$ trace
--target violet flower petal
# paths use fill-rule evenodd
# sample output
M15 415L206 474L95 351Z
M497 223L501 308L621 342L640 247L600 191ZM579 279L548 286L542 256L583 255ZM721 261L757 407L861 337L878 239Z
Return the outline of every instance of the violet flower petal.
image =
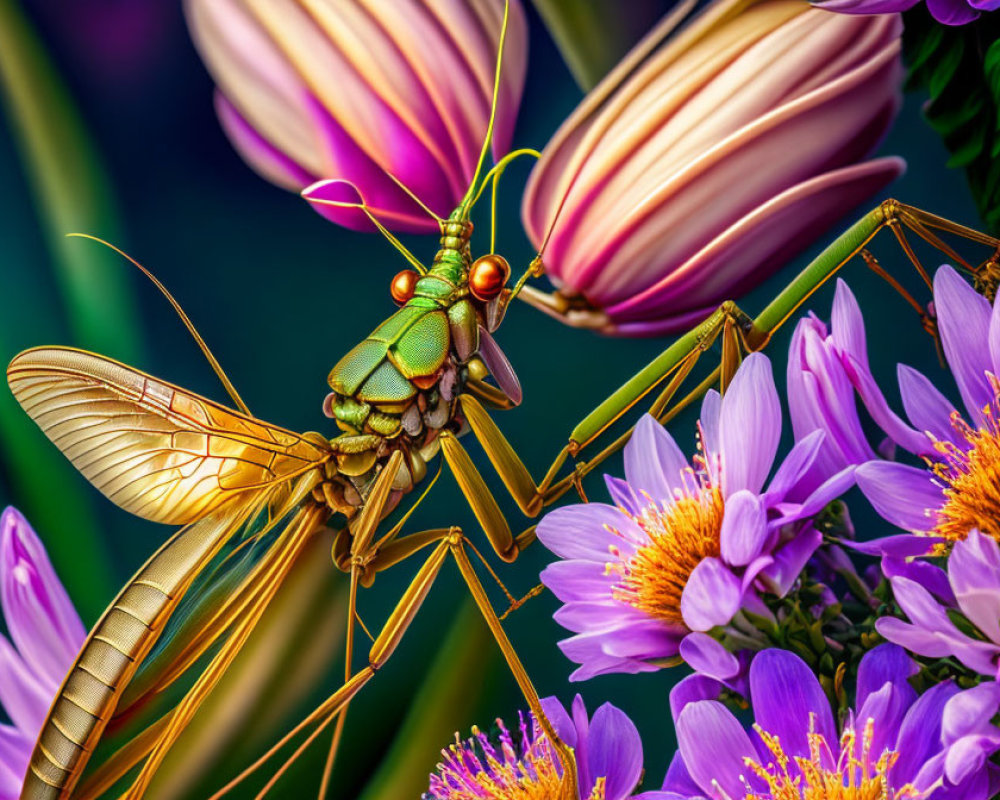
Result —
M916 700L904 717L896 743L897 759L891 773L894 784L899 785L914 781L923 766L941 748L941 720L946 703L959 691L952 681L946 681L929 689ZM918 785L919 790L927 787Z
M27 665L5 636L0 635L0 705L13 723L21 730L33 736L40 730L59 684L44 682L44 678Z
M684 587L681 598L681 612L685 623L692 631L706 631L717 625L723 625L729 622L739 609L742 592L740 581L718 558L709 557L702 560L692 571Z
M737 371L727 392L721 401L719 442L722 465L721 486L725 498L742 489L759 494L769 473L776 454L781 432L781 409L769 359L761 353L751 353Z
M672 498L676 489L683 488L682 473L690 470L689 463L669 432L652 415L646 414L641 417L624 451L624 464L627 481L635 490L646 493L653 501L660 502Z
M767 534L765 509L756 495L748 490L740 490L731 495L725 502L725 510L720 531L720 543L722 559L727 563L736 566L746 566L760 554Z
M770 483L763 499L766 505L772 505L782 501L807 475L820 453L825 448L827 436L823 430L817 429L798 439L792 449L782 461Z
M858 668L856 706L860 708L865 704L869 695L879 690L887 683L913 690L906 681L920 670L917 666L901 647L891 644L883 644L874 648L863 656ZM917 699L914 692L907 705L908 708Z
M964 403L973 422L976 426L984 424L983 408L993 400L993 393L986 379L986 372L992 368L989 340L991 309L989 302L972 288L951 266L943 265L934 275L934 298L942 346ZM940 0L951 5L968 7L963 0ZM928 5L933 14L936 6Z
M966 736L977 734L989 729L1000 735L1000 731L993 729L990 721L1000 707L1000 684L994 681L990 681L960 692L948 700L942 716L942 740L947 744L955 742Z
M706 392L703 399L699 419L699 430L708 472L713 485L720 486L720 423L722 399L718 391L711 389Z
M959 605L966 616L994 643L1000 643L1000 549L994 539L973 529L966 539L956 543L948 560L948 572L950 581Z
M40 671L51 682L58 686L72 663L86 636L86 631L68 595L62 585L41 542L22 515L16 509L7 508L0 517L0 596L5 620L15 645L34 670Z
M809 753L808 734L812 729L828 742L836 742L838 738L829 702L816 677L802 659L788 651L769 649L756 654L750 666L750 693L756 721L765 731L780 738L786 753Z
M963 25L973 21L980 15L968 4L967 0L927 0L927 7L934 19L942 24L956 26Z
M577 748L577 732L576 728L561 702L556 697L546 697L539 700L545 715L551 723L560 739L568 746L573 748Z
M620 544L623 540L607 530L605 526L616 529L632 524L616 507L599 503L589 503L561 507L545 515L539 523L537 529L538 538L549 550L564 559L582 559L603 563L610 561L609 547Z
M591 721L588 752L586 760L592 781L601 776L606 776L605 795L607 800L624 800L639 781L642 773L642 743L637 729L630 719L620 710L607 702L596 710ZM582 785L581 797L593 789L593 783Z
M887 556L882 559L881 566L882 573L888 578L903 577L915 581L933 594L946 605L956 607L958 603L949 581L948 574L941 568L924 560Z
M762 570L760 576L768 585L771 592L779 597L783 597L799 577L806 564L818 548L822 542L822 536L813 526L808 526L796 533L795 537L774 552L772 557L773 561Z
M737 675L740 669L740 664L737 658L725 648L722 644L712 637L704 633L692 632L681 641L679 651L681 656L688 665L698 673L719 681L726 681Z
M687 705L677 719L676 731L679 748L690 776L703 792L716 797L715 784L730 797L738 797L744 794L741 776L746 772L745 759L757 760L757 754L749 737L735 717L720 703L713 701L699 701Z
M557 560L544 568L540 575L541 582L563 603L586 600L598 600L611 597L611 591L615 581L614 576L607 573L604 565L596 561L573 560Z
M717 700L721 693L723 686L721 682L706 675L698 673L686 676L672 688L669 695L669 700L672 718L675 722L684 708L690 703L705 700ZM671 787L664 783L663 788L677 788Z
M928 432L937 439L959 444L960 441L951 422L952 415L955 411L954 407L926 376L909 366L901 364L897 368L898 381L904 409L910 421L919 431Z
M928 512L938 509L944 502L944 496L940 487L933 482L933 477L928 471L902 464L872 461L858 467L855 473L857 484L879 514L891 523L907 531L922 532L932 530L935 520Z

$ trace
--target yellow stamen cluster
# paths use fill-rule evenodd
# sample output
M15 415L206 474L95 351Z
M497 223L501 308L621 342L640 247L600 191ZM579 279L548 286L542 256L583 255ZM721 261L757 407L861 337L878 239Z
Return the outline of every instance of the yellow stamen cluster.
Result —
M469 768L469 744L461 741L456 734L456 742L449 748L454 758L453 764L464 765L458 781L450 782L446 797L450 800L565 800L577 798L577 786L565 786L558 759L544 734L539 734L527 750L519 756L508 736L503 738L496 753L485 748L474 756L476 767ZM604 800L604 779L600 778L588 800ZM484 740L482 732L475 726L472 731L474 739Z
M967 451L950 442L938 441L934 445L942 459L931 467L944 484L945 504L933 513L934 526L930 533L945 539L947 544L964 540L972 529L978 529L983 533L1000 540L1000 426L990 406L984 409L986 418L983 428L972 428L956 412L951 419L953 427L969 445Z
M683 494L662 504L652 502L636 516L622 510L648 535L648 543L641 546L630 559L611 564L608 568L619 573L621 578L614 590L615 598L649 614L672 623L682 623L680 606L683 590L693 570L706 557L720 556L720 534L725 502L720 491L706 483L699 483Z
M823 736L814 732L809 734L810 754L808 758L799 756L792 759L785 752L778 737L754 726L775 759L765 767L750 758L745 760L746 765L758 779L768 786L766 793L761 794L748 788L744 800L918 800L921 796L910 783L898 789L892 789L887 775L899 755L892 751L883 752L875 763L871 762L874 722L869 718L862 733L861 752L857 753L857 735L853 727L845 730L840 740L839 757L834 768L824 767L831 757L831 749ZM799 770L793 771L788 768L793 760Z

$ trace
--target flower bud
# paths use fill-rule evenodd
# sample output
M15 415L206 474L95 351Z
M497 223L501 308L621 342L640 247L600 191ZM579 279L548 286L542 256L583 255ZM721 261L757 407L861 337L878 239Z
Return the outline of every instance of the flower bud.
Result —
M361 210L322 204L323 200L343 201L343 182L353 184L383 225L395 231L434 232L438 225L392 178L402 183L438 215L446 217L461 200L474 173L488 125L505 0L463 0L329 3L276 0L241 2L237 0L185 0L187 18L195 43L217 84L216 107L226 133L243 158L266 179L289 190L303 192L316 210L336 223L367 231L373 227ZM511 0L493 144L495 153L505 154L509 146L526 73L527 25L519 0Z
M898 16L852 17L823 12L793 0L761 0L743 9L728 0L715 4L677 36L657 47L630 75L625 67L614 72L584 100L546 147L530 179L521 212L527 230L559 292L545 303L532 291L525 296L574 324L622 335L654 335L686 328L701 320L723 300L738 297L770 275L835 221L901 173L904 164L894 157L863 162L881 139L900 105L900 21Z

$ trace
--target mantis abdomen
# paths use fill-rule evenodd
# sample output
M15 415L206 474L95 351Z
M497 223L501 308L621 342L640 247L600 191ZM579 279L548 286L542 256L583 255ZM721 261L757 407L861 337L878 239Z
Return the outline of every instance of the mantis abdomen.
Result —
M165 624L195 577L239 527L227 513L216 513L182 529L153 555L125 587L88 636L80 655L57 695L32 757L21 795L42 800L68 797L79 777L77 762L92 750L114 712L119 697L146 655L156 642Z

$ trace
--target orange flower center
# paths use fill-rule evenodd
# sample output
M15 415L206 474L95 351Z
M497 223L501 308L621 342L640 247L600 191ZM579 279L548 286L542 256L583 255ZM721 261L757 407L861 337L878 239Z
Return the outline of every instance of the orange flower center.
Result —
M965 450L951 442L935 441L935 448L943 459L932 465L933 472L944 482L945 504L934 513L935 525L930 534L946 539L946 546L966 538L971 529L976 529L1000 541L1000 426L991 407L987 407L984 428L972 428L955 412L952 418L952 425L969 446Z
M724 508L723 494L716 488L703 483L663 505L652 503L637 515L621 510L647 534L649 543L640 546L632 558L609 565L608 569L618 572L622 578L612 591L615 598L649 614L672 623L683 623L680 607L683 590L693 570L704 558L720 556L720 534Z
M814 732L809 734L810 756L792 758L784 751L778 738L754 726L775 759L766 766L748 758L745 762L754 775L768 787L766 793L757 793L748 789L743 800L918 800L922 796L909 783L895 791L889 784L888 773L899 755L893 751L885 751L875 763L871 763L871 747L873 739L874 721L869 718L861 738L861 752L857 752L857 735L854 729L848 728L841 737L837 766L832 769L824 766L824 755L836 751L830 747L823 736ZM790 772L789 767L793 761L799 770Z

